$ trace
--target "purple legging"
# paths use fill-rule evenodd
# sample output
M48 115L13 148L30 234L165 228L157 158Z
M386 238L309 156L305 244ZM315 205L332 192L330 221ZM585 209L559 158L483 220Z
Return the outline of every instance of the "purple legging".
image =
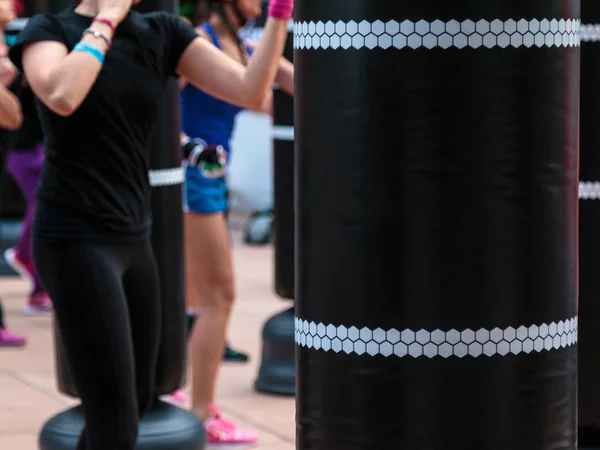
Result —
M38 145L33 149L28 150L10 151L7 160L7 170L13 178L20 189L27 203L27 209L23 224L21 235L17 243L16 250L22 259L33 262L31 247L31 230L35 209L36 202L35 191L39 182L42 167L44 159L44 150L42 145ZM33 279L34 277L34 293L43 290L43 286L34 267Z

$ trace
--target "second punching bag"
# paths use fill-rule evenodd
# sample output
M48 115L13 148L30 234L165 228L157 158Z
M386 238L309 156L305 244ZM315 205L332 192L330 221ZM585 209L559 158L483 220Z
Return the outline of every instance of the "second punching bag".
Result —
M273 134L274 179L275 249L275 289L278 295L285 299L294 299L294 183L294 98L279 89L275 89L273 93ZM293 62L293 40L289 32L284 51L284 56Z
M600 225L600 156L598 150L600 143L600 127L598 127L598 117L600 113L600 24L600 3L596 0L582 0L582 19L581 38L582 42L581 75L581 107L580 140L581 155L580 174L579 243L580 276L579 280L580 302L583 319L580 323L579 368L579 440L582 447L600 449L600 329L597 324L597 319L600 314L600 275L597 262L600 255L600 236L598 232Z
M434 0L346 1L298 0L295 12L296 109L295 122L297 187L296 232L297 450L442 450L505 450L576 449L577 391L577 229L579 70L579 1L571 0L490 2Z
M278 88L274 93L273 139L274 147L274 194L275 230L275 291L284 299L294 299L294 185L294 107L293 98ZM295 395L295 353L294 330L294 308L294 306L269 318L264 325L262 332L262 353L261 364L255 386L259 391L274 394ZM292 60L293 50L292 27L290 26L283 56Z

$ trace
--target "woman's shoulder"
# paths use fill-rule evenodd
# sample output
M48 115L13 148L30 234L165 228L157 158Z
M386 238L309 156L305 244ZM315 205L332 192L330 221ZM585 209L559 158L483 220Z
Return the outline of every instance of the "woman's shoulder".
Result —
M34 29L43 28L60 28L61 24L64 19L61 13L55 14L45 13L37 14L28 19L27 20L21 32L21 33L28 32Z
M57 41L63 43L66 41L66 37L65 30L68 26L69 22L67 15L63 12L56 14L51 14L47 13L35 15L28 20L24 27L19 33L16 41L10 50L11 59L15 62L13 56L18 54L19 58L23 44L38 41Z
M164 37L171 35L175 31L185 28L191 28L189 24L182 20L178 15L165 11L151 11L153 12L142 13L132 12L132 19L138 24L148 29L153 34L161 35Z
M162 26L169 25L173 23L181 20L180 17L175 14L165 11L155 11L140 13L133 11L131 13L132 17L138 20L143 21L148 24L156 24Z
M36 40L37 37L43 37L47 35L53 35L57 37L66 37L67 31L74 27L82 28L79 18L72 8L68 8L55 14L47 13L39 14L35 15L29 19L23 30L19 33L18 40Z

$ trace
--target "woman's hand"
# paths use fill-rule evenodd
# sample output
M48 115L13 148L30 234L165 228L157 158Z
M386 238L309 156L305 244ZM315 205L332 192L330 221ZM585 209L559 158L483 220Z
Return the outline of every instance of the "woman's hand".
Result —
M0 26L4 27L3 26L12 21L16 19L16 16L12 0L0 0Z
M19 129L22 123L22 117L21 106L16 96L5 87L0 85L0 127L10 130L15 130Z
M14 80L17 74L17 70L8 57L0 57L0 83L5 86L10 86Z
M97 18L107 19L109 21L113 24L115 28L120 24L130 11L132 4L132 0L98 0L98 11Z

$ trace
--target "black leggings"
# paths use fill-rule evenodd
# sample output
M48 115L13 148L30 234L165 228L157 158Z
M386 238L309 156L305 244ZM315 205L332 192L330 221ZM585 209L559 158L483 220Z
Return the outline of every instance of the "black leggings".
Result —
M160 312L158 277L155 259L149 241L114 244L68 241L60 242L33 239L33 252L38 272L54 304L57 323L70 369L84 409L86 424L78 445L78 450L135 450L139 419L152 405L154 398L155 371L160 339Z

